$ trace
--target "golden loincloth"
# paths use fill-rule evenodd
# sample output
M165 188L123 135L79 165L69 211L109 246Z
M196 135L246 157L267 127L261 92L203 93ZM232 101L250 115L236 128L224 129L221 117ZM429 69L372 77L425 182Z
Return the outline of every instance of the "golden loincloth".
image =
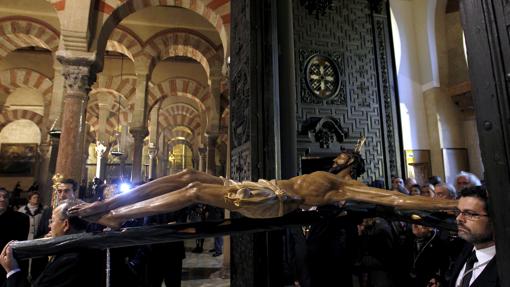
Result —
M303 203L303 199L299 197L290 195L276 185L274 181L269 181L261 179L257 182L253 182L247 181L239 182L224 179L225 186L234 187L225 194L225 201L236 207L231 209L251 218L269 218L280 217L296 209Z

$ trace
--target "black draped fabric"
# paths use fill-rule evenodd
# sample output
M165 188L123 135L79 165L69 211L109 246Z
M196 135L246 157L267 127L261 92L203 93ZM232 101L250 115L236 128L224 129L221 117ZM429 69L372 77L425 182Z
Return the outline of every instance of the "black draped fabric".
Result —
M159 244L154 244L149 246L148 257L148 267L149 286L161 286L164 280L166 287L176 287L181 286L182 261L185 257L185 250L183 241L174 242ZM145 225L158 224L166 224L172 222L177 222L181 223L186 221L186 210L159 215L149 217L145 219Z
M332 216L309 226L292 228L288 229L287 255L285 270L286 270L285 279L289 285L293 281L298 281L302 287L317 286L335 286L341 282L341 286L352 286L352 272L354 252L356 249L356 220L337 221L334 216ZM337 208L326 206L320 208L322 212L336 211Z
M104 274L101 270L104 269L104 265L100 264L101 260L101 252L87 250L82 252L70 253L56 255L48 264L39 277L35 279L31 286L36 287L75 287L104 286L105 279ZM20 287L29 286L21 271L11 276L7 279L5 287Z
M439 236L439 231L432 231L432 233L425 237L421 238L411 235L404 244L404 248L400 251L402 254L402 261L399 267L401 271L399 278L399 286L426 286L432 277L441 282L444 282L444 277L449 265L448 250L447 242L443 241Z
M28 216L20 212L15 211L8 208L4 213L0 215L0 250L2 250L6 244L12 240L26 240L28 236L30 222ZM5 276L6 274L3 268L0 268L0 287L5 280Z

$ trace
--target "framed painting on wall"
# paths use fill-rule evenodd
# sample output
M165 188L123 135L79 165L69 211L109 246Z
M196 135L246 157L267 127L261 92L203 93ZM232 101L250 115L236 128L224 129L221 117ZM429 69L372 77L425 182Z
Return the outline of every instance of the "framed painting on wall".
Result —
M9 177L7 176L23 177L34 176L35 166L37 158L37 151L38 145L36 144L5 143L2 143L0 147L0 176Z

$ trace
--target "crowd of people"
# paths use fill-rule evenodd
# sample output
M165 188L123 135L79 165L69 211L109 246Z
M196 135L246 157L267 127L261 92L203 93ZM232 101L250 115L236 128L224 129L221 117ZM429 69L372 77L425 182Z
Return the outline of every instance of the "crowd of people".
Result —
M391 189L410 196L421 196L444 199L458 199L458 211L451 216L455 218L459 232L443 230L425 226L380 218L352 218L346 221L325 220L313 225L290 230L287 234L288 257L287 276L286 281L295 286L358 286L364 287L405 286L456 286L500 286L496 270L494 235L489 217L490 211L487 191L476 176L467 172L462 172L457 175L454 186L444 183L439 176L430 177L428 181L420 184L411 178L404 180L398 177L392 177ZM472 265L467 261L468 254L475 253L479 260ZM383 182L375 181L371 185L377 187L385 186ZM331 285L331 282L342 282L342 284ZM331 207L318 207L324 209Z
M430 177L428 182L419 184L413 179L392 178L391 189L410 196L420 196L444 199L458 199L458 211L455 215L459 232L447 231L429 227L381 218L355 218L345 221L338 221L333 217L311 225L298 228L288 228L282 235L286 242L283 276L287 286L442 286L499 286L496 269L494 236L490 219L490 207L487 191L472 173L462 172L456 177L455 186L444 183L439 176ZM54 209L41 205L39 192L33 190L27 194L26 204L19 206L9 206L9 197L12 193L0 187L0 227L2 231L0 238L0 262L3 268L0 272L0 287L5 282L7 286L95 286L101 286L104 281L104 256L93 252L58 254L49 258L17 262L8 244L12 240L22 240L101 230L104 226L88 223L77 217L69 216L68 210L80 204L78 197L79 186L73 179L64 179L55 190L60 205ZM147 246L139 248L121 248L112 251L112 286L160 286L164 280L166 286L180 286L184 246L182 242ZM223 209L195 204L183 210L129 221L128 226L135 226L194 220L221 219ZM215 239L215 248L211 250L213 256L221 255L223 241L221 237ZM333 210L338 207L320 206L321 211ZM204 252L198 240L194 252ZM103 191L104 186L97 182L93 185ZM375 181L372 186L385 185Z

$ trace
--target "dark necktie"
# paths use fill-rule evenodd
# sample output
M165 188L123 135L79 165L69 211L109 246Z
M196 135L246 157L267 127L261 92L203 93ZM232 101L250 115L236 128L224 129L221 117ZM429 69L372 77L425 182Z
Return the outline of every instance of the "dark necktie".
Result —
M466 267L464 271L464 275L460 286L463 287L469 287L473 272L472 268L473 270L474 263L478 261L475 251L473 250L470 257L467 259L466 263Z

